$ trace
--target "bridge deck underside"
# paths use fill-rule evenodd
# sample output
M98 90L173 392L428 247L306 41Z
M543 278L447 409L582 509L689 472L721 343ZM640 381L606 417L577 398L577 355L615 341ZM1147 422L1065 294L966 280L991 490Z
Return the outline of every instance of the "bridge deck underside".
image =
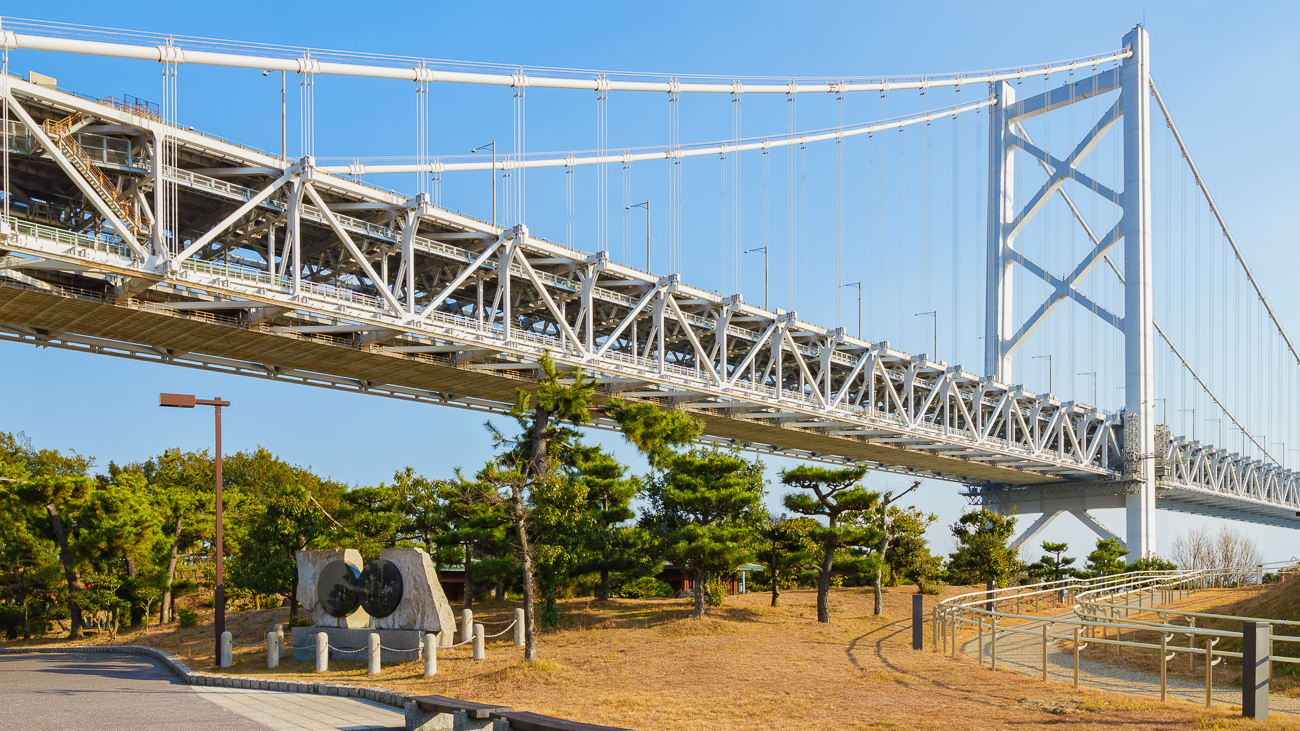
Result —
M23 288L0 278L0 327L9 339L205 368L204 356L229 362L224 370L346 387L352 382L355 390L491 411L508 410L517 388L531 389L535 381L528 363L519 363L519 370L497 369L486 371L453 363L451 358L385 352L383 346L356 345L353 339L320 335L304 336L270 332L270 327L218 321L210 316L152 311L134 301L121 305L88 297ZM962 476L966 479L1011 484L1041 481L1044 476L968 460L948 458L928 452L895 447L725 415L718 409L703 408L681 405L704 420L709 437L762 451L788 452L792 455L886 463L903 470ZM603 389L602 400L612 394Z

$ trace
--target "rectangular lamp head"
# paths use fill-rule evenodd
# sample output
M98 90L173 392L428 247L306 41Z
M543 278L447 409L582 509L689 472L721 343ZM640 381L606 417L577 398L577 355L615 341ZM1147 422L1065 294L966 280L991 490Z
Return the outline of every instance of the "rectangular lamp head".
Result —
M159 400L159 405L165 407L194 408L196 404L196 397L191 395L160 393Z

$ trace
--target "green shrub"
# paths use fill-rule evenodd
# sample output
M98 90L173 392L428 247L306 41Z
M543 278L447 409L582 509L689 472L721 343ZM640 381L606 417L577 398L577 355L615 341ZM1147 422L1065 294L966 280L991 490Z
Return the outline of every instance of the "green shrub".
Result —
M922 578L917 581L918 593L930 595L940 595L947 585L934 579L926 578Z
M723 606L725 599L725 592L723 584L721 580L715 578L710 580L705 597L705 600L708 606L714 607Z
M643 576L619 588L617 595L624 598L643 599L657 597L668 597L672 596L671 586L650 576Z
M177 611L177 617L180 628L190 628L196 626L198 621L198 613L192 610L185 608L179 608Z

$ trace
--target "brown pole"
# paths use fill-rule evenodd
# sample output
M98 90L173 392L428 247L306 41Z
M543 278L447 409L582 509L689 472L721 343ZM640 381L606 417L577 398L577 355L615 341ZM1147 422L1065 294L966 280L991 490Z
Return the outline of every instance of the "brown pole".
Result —
M216 554L215 589L215 652L219 658L221 637L225 630L225 601L223 567L224 554L223 547L223 497L221 400L219 396L214 406L215 422L215 547Z

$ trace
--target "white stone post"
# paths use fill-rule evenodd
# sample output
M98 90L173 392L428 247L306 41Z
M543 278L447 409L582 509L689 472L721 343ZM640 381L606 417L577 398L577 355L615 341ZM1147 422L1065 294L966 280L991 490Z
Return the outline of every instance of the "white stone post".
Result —
M484 625L477 623L473 625L473 660L485 660L485 644Z
M513 627L513 632L514 646L522 648L525 644L525 633L524 610L518 607L514 612L515 623Z
M275 631L269 631L266 636L267 648L267 665L268 669L272 669L277 668L281 657L279 640Z
M277 639L277 646L279 649L279 659L283 659L286 655L285 636L283 626L283 624L275 624L274 629Z
M431 677L437 674L437 657L438 637L433 633L424 633L424 677Z
M328 671L329 665L329 654L328 635L324 632L320 632L315 635L316 665L315 672L324 672Z
M368 635L367 653L368 669L368 674L373 675L379 674L381 669L381 657L380 634L373 632Z
M473 614L472 608L465 608L462 610L461 629L461 642L466 642L472 640Z
M220 651L219 666L223 668L227 668L231 667L233 663L232 654L232 646L233 640L231 632L226 631L221 634Z

